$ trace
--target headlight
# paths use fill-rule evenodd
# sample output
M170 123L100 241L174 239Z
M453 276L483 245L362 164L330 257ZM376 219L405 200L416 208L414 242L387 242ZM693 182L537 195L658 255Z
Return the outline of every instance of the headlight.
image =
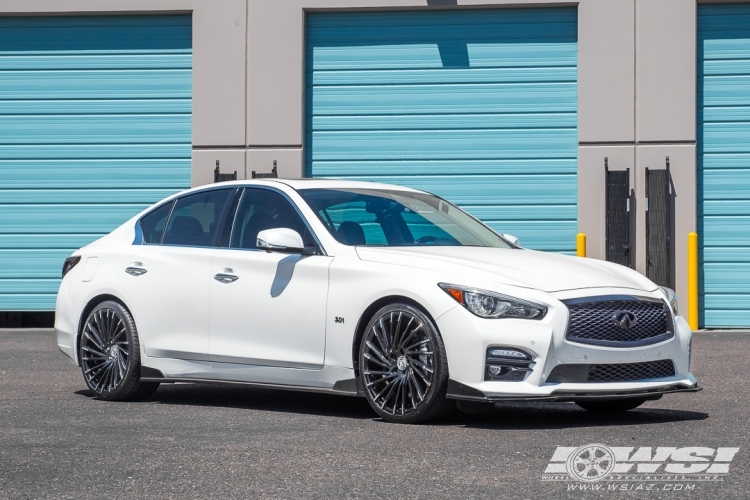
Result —
M679 315L679 311L677 297L675 291L667 287L659 287L666 296L669 303L675 315Z
M492 292L442 283L437 284L448 294L472 313L483 318L496 318L541 319L546 315L547 308L538 304Z

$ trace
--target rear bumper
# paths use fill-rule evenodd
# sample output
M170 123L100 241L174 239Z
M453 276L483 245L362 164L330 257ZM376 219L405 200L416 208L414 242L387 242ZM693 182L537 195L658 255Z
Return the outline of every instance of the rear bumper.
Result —
M84 303L70 297L67 291L68 282L63 280L56 299L55 322L54 326L58 348L65 355L72 360L75 365L79 365L77 348L78 326L78 321L85 305Z
M591 400L614 400L619 399L642 398L649 400L655 400L666 394L686 392L698 392L702 390L696 381L691 384L687 381L680 383L676 383L655 387L643 387L624 389L609 389L601 387L595 390L590 383L588 388L561 388L549 394L541 395L526 395L520 396L504 394L489 394L449 379L447 397L451 399L455 399L482 402L508 402L512 401L523 402L545 401L550 402L567 402ZM614 384L596 384L602 386L610 386Z

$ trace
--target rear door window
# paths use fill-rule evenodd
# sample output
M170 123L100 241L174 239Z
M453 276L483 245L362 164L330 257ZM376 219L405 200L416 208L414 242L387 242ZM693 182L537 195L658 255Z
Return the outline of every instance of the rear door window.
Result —
M167 225L163 240L163 244L187 246L213 246L219 223L227 203L234 189L217 189L188 195L177 200Z

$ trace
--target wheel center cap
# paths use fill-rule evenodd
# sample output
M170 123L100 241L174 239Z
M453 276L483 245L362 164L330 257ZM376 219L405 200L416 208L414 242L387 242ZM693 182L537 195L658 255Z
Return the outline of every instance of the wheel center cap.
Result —
M114 357L117 355L118 350L117 346L114 346L114 345L110 347L109 352L110 350L110 355Z
M408 367L408 363L406 357L402 355L397 358L397 362L396 362L398 370L404 371Z

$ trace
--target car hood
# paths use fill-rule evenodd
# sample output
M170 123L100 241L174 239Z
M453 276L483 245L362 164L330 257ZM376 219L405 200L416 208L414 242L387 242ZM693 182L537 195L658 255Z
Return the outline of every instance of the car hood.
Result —
M474 277L499 283L551 292L589 288L623 288L642 291L653 291L659 287L639 273L629 268L597 259L573 257L560 254L521 249L446 246L440 247L356 247L357 253L362 260L403 266Z

